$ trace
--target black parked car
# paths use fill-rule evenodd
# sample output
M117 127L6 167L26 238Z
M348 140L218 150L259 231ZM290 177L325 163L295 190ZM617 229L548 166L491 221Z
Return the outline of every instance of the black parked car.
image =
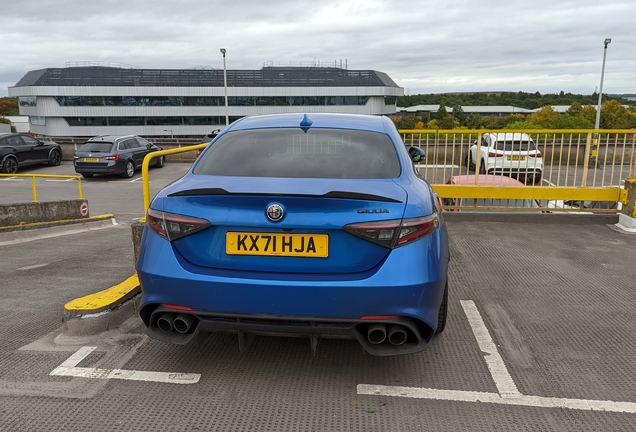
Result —
M51 141L41 141L27 134L13 133L0 133L0 171L4 173L16 174L19 168L30 165L45 163L54 166L60 165L62 154L60 146L56 143Z
M94 174L121 174L125 179L133 176L135 170L141 168L145 156L152 152L162 150L162 148L153 144L141 137L132 135L122 136L107 135L92 138L85 143L74 153L74 167L76 172L87 178L93 177ZM166 156L161 156L152 160L151 165L160 168L164 166Z

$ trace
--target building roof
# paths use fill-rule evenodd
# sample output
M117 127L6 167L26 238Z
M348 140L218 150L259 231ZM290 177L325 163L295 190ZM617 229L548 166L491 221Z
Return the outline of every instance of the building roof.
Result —
M37 86L123 86L146 87L224 87L224 70L176 69L143 69L91 66L86 67L49 68L27 72L14 87ZM386 73L370 70L352 70L337 68L313 67L264 67L259 70L227 70L227 83L229 87L391 87L400 88Z

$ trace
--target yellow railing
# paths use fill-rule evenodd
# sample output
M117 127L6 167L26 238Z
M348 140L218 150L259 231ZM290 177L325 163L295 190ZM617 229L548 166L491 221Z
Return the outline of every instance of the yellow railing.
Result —
M601 130L579 129L549 130L474 130L454 129L450 130L399 130L406 145L421 147L426 153L426 159L417 166L418 171L427 179L442 198L479 198L597 201L626 203L626 195L620 187L622 180L636 176L636 130ZM479 178L475 175L474 186L458 186L448 184L453 176L484 172L481 156L469 162L470 148L476 142L480 142L483 135L490 133L526 133L533 139L542 156L542 167L541 181L534 187L521 188L490 186L477 186ZM520 174L527 174L536 167L529 163ZM618 212L615 208L606 212Z
M79 200L83 200L83 195L82 191L81 180L79 176L59 175L37 174L0 174L0 177L30 177L31 179L32 186L33 202L38 202L37 197L36 178L42 178L65 179L77 179Z
M144 217L140 220L145 222L145 216L149 208L151 199L150 196L149 179L148 175L149 169L149 164L151 160L157 157L174 154L203 149L209 145L209 143L204 143L200 144L190 146L153 152L146 155L142 164L142 180L143 188L144 210Z

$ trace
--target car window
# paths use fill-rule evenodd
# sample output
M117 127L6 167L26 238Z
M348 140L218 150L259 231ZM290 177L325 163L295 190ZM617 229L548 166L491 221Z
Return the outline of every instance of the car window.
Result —
M495 147L497 150L510 151L527 151L536 149L534 142L525 140L504 140L502 141L497 141Z
M31 145L38 145L40 142L36 139L32 137L27 135L20 136L24 141L26 144Z
M82 145L77 151L87 152L110 153L114 144L107 142L89 142Z
M151 143L143 138L139 137L136 137L136 139L141 147L146 147L151 144Z
M21 146L25 144L19 136L10 136L12 137L8 137L7 140L8 145L13 146Z
M401 170L395 146L387 135L368 131L314 128L304 132L296 128L292 129L277 128L273 129L246 130L227 133L218 139L210 149L204 153L193 170L194 174L257 177L310 178L345 178L372 179L395 178L400 175Z
M134 138L133 138L126 140L126 141L128 148L133 149L135 149L141 147L141 146L138 141Z

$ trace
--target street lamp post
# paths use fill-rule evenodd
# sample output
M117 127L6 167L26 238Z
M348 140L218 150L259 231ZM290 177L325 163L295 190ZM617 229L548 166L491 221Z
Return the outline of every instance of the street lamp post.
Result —
M222 53L223 57L223 62L224 80L225 102L225 115L226 127L229 125L228 106L227 81L226 62L226 49L221 47L220 52Z
M174 138L173 130L164 129L163 131L168 132L170 132L171 136L171 138Z
M607 48L612 39L607 37L604 41L604 50L601 76L599 93L598 98L597 109L595 123L595 131L599 131L600 122L600 118L601 108L603 89L604 71L606 59ZM595 132L594 135L590 161L592 162L592 166L596 166L597 161L598 139L598 132Z

